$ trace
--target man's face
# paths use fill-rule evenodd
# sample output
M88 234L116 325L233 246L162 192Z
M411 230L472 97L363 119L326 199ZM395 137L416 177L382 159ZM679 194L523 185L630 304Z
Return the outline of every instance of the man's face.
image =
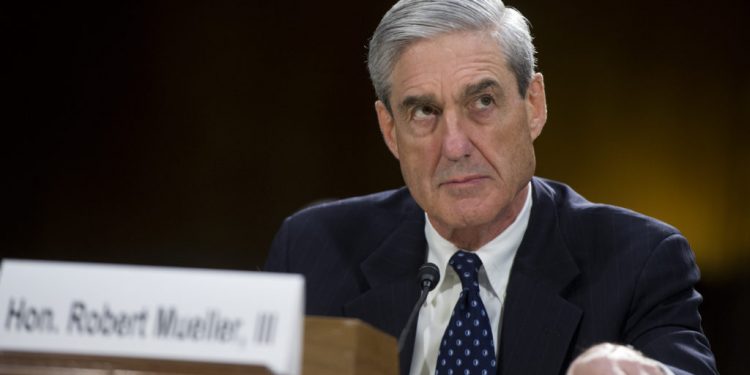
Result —
M546 107L542 75L535 74L525 97L520 97L516 81L495 39L487 32L445 34L435 39L419 41L408 47L397 62L391 76L391 114L381 102L376 103L379 123L389 149L399 160L405 182L416 201L428 214L433 225L447 239L454 230L483 228L489 230L514 217L523 202L522 191L534 173L535 165L533 142L540 133L546 120Z

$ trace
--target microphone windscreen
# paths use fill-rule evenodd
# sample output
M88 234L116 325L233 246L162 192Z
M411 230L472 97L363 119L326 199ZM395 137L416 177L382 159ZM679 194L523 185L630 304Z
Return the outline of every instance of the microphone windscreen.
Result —
M429 291L433 290L436 286L440 279L440 273L439 269L435 264L431 263L425 263L419 268L418 275L419 281L422 286L427 286Z

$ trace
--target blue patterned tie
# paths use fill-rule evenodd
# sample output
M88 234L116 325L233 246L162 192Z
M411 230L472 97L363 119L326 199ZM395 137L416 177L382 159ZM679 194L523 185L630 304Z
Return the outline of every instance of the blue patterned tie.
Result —
M494 346L492 332L488 316L483 303L479 295L478 271L482 264L480 259L476 254L464 251L459 251L451 257L449 263L459 276L462 284L462 291L456 304L440 345L435 375L463 375L478 374L485 375L497 373Z

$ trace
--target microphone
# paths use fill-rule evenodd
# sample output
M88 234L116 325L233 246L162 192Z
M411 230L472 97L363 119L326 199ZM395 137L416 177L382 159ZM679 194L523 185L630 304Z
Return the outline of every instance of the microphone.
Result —
M418 280L420 287L420 296L409 317L406 324L401 333L398 340L398 352L400 355L411 327L414 323L415 319L420 308L426 299L428 293L434 289L440 279L440 273L438 267L432 263L425 263L419 268L418 275Z

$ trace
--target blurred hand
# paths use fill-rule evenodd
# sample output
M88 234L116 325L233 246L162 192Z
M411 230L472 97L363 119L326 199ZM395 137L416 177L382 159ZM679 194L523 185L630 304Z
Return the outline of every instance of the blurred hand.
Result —
M577 357L573 362L565 375L604 375L608 374L617 375L631 374L636 375L663 375L667 374L660 363L646 357L638 351L626 346L605 343L594 346Z

